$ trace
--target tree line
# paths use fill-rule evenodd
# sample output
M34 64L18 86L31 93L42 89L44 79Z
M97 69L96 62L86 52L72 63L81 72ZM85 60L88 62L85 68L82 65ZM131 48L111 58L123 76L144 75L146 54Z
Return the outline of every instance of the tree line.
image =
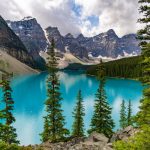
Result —
M114 77L131 78L138 78L142 76L141 64L138 62L141 62L141 57L139 56L133 56L135 57L125 58L124 58L117 60L106 62L105 63L106 72L106 76L110 77ZM98 68L98 65L94 65L92 66L87 68L87 74L93 75L97 75L96 74L95 70Z

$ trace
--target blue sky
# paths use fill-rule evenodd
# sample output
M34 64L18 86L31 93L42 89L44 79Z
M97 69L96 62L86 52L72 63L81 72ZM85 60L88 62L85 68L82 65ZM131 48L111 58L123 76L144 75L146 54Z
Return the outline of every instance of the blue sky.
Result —
M59 28L60 32L64 35L70 32L75 36L82 32L85 36L92 36L100 33L105 32L110 29L114 29L116 33L120 36L130 33L135 33L139 27L137 20L139 17L137 0L80 0L4 0L6 1L0 0L1 5L0 8L0 13L5 19L14 20L20 20L27 16L31 16L36 18L43 28L50 26L55 26Z

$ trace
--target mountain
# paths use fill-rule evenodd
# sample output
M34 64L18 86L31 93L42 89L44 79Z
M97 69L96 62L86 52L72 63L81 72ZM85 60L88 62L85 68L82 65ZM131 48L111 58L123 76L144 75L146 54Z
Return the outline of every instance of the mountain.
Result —
M39 52L41 51L45 51L49 45L49 42L50 44L52 38L54 38L55 42L56 49L62 53L68 52L68 51L74 55L75 56L82 59L88 59L90 55L90 57L104 57L115 58L127 56L138 55L140 54L140 47L138 46L139 42L136 38L136 34L129 34L122 37L121 38L117 36L117 35L113 29L108 30L107 32L101 33L95 36L91 37L86 37L85 38L83 34L81 34L76 37L75 37L70 33L69 33L64 36L60 33L57 27L53 27L49 26L44 31L42 28L38 23L35 18L29 17L27 17L19 21L7 21L8 24L12 29L19 37L22 41L29 52L32 55L36 61L41 62L41 57L39 56Z
M29 54L26 49L26 48L22 42L19 38L9 27L3 18L0 15L0 49L12 56L16 58L18 60L32 67L35 67L35 64L33 59Z
M101 56L106 57L116 58L119 56L124 56L128 54L132 54L139 55L140 53L140 48L138 45L139 43L136 38L136 34L132 34L126 35L121 38L119 38L116 34L113 29L111 29L104 33L102 33L93 37L84 37L84 36L80 34L77 38L81 45L87 49L88 53L95 57Z
M140 51L139 43L136 38L136 34L130 34L126 35L121 38L118 37L113 29L111 29L104 33L102 33L93 37L84 37L83 34L81 34L75 38L74 36L69 33L63 37L60 33L57 27L48 27L46 30L46 31L49 41L53 38L55 39L56 44L56 48L62 52L68 51L72 53L74 55L80 58L88 58L89 55L95 57L100 57L98 56L106 57L115 58L123 56L132 55L139 55L141 50Z
M84 59L84 58L88 58L88 53L85 47L82 47L76 38L72 37L74 36L69 33L67 35L63 36L60 33L58 29L59 28L53 27L50 27L46 28L46 30L47 36L49 41L51 41L52 38L54 38L55 42L56 49L60 50L62 52L66 52L68 51L77 57Z
M7 20L7 23L9 26L21 40L30 54L36 62L37 63L41 66L45 65L44 60L40 57L39 52L45 50L47 50L46 49L48 45L47 40L45 36L45 34L42 28L35 18L29 17L25 17L25 18L19 21L11 21Z
M0 72L8 73L12 73L13 71L13 74L25 74L34 73L38 73L38 71L32 68L18 60L14 57L13 57L7 53L7 52L0 48Z

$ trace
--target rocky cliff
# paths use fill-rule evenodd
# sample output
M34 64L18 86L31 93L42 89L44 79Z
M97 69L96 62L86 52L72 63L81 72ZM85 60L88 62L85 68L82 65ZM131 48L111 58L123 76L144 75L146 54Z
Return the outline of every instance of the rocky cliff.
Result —
M43 30L40 25L35 18L29 17L25 17L25 18L19 21L8 21L7 19L7 23L9 26L21 40L30 54L37 63L42 66L44 63L43 59L39 56L39 52L42 51L46 50L48 44Z
M10 55L14 57L20 61L28 65L33 67L34 66L35 68L35 64L32 57L29 54L26 49L26 48L22 42L19 38L9 27L3 18L0 15L0 48L4 51L8 53Z

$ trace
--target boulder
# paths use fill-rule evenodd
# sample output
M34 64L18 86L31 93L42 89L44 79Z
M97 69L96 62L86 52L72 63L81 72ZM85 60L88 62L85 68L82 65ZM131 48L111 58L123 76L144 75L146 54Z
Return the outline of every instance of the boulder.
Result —
M110 143L108 143L108 138L103 135L104 134L101 134L94 132L87 138L82 137L80 138L74 138L71 140L67 142L52 143L48 142L42 143L42 144L38 146L40 147L35 147L35 150L39 149L37 148L42 148L44 150L112 150L112 144Z
M135 135L135 133L136 133L140 130L136 128L133 127L133 126L129 126L125 128L125 129L117 131L112 137L110 140L110 142L113 142L119 140L126 140L130 137Z
M97 133L98 132L93 132L93 133L89 135L89 137L85 140L88 141L95 142L108 143L108 139L109 140L105 135Z

